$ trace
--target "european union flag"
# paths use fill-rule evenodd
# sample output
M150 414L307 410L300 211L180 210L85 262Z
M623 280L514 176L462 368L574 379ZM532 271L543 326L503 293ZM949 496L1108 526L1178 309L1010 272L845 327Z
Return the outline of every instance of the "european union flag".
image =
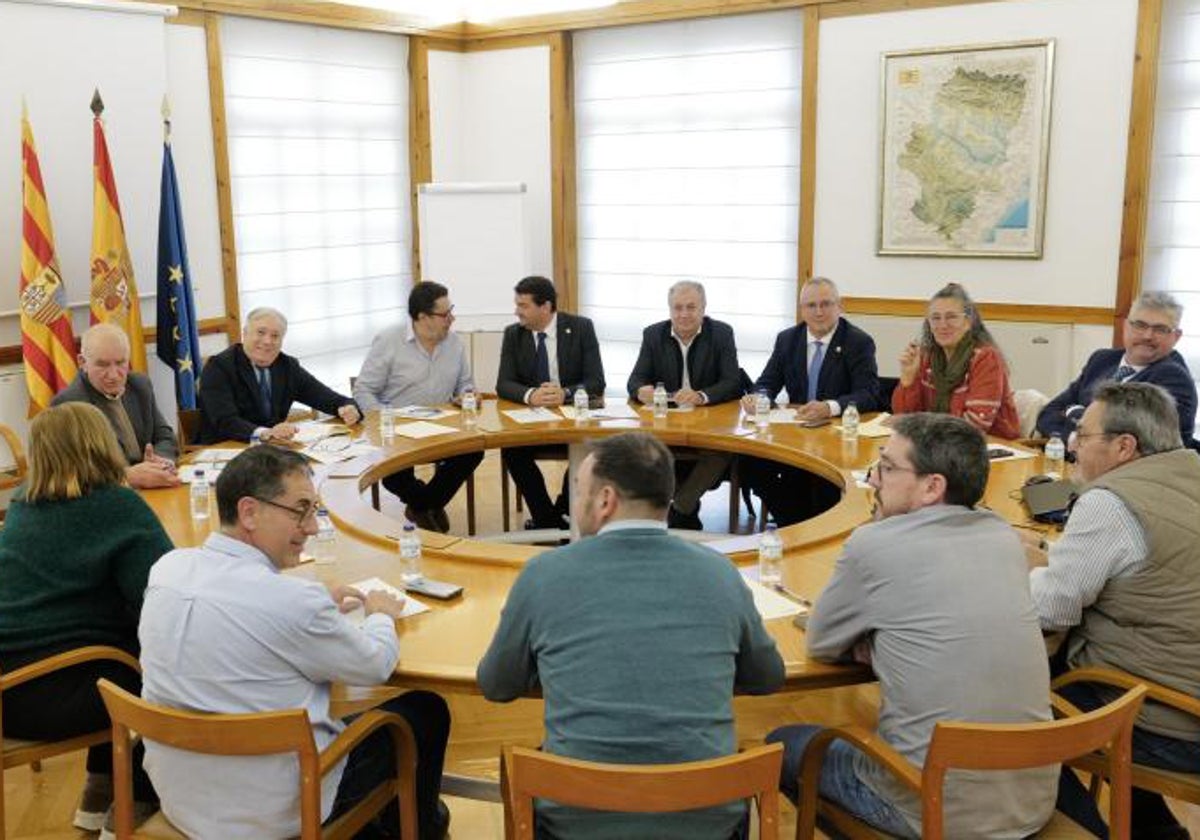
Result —
M169 141L164 144L161 185L158 250L157 322L157 356L175 370L177 402L180 409L195 409L201 362L196 311L190 278L179 196L171 148Z

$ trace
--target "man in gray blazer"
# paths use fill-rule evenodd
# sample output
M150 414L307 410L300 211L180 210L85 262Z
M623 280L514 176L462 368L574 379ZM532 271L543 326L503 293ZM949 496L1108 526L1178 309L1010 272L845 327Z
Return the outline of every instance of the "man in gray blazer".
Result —
M91 403L102 411L111 424L128 463L126 474L130 486L141 489L173 486L179 483L175 465L178 449L174 433L157 408L152 385L147 375L129 371L130 345L126 333L114 324L102 323L93 326L82 335L78 375L70 385L53 398L52 405L75 401Z
M496 634L476 674L485 697L506 703L540 687L545 700L545 752L581 759L617 763L678 763L733 754L737 749L732 704L733 691L759 695L778 689L784 680L784 664L736 567L722 555L669 534L664 521L674 485L671 452L651 434L631 432L599 440L580 466L572 516L587 539L532 557L510 591ZM666 840L733 836L746 815L743 803L668 815L589 812L539 802L539 828L561 838L648 837Z

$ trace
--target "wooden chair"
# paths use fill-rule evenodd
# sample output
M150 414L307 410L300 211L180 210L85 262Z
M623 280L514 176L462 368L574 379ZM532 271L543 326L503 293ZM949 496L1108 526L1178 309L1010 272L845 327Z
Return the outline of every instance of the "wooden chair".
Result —
M1200 701L1182 692L1119 671L1095 668L1086 668L1069 672L1056 679L1052 684L1055 689L1074 683L1096 683L1126 690L1143 685L1147 690L1148 699L1200 718ZM1193 773L1176 772L1134 763L1132 767L1132 786L1146 790L1153 791L1168 797L1200 805L1200 767ZM1093 774L1094 778L1108 778L1102 755L1087 755L1069 762L1072 766Z
M198 441L201 424L201 413L199 409L178 409L178 429L177 433L181 452L189 452L202 448Z
M14 488L24 480L28 470L28 466L23 446L20 439L9 425L0 424L0 436L6 443L12 454L13 466L5 471L0 472L0 491Z
M679 764L635 765L596 763L561 757L522 747L504 747L501 782L504 800L507 840L532 840L534 833L533 798L545 798L561 804L596 810L647 813L672 813L755 797L757 805L760 839L778 838L779 818L778 784L783 755L780 744L756 747L728 757Z
M403 840L418 840L415 785L416 751L413 733L404 718L377 710L366 712L354 720L323 752L317 752L307 712L303 709L247 714L205 714L180 711L149 703L102 679L97 683L112 722L116 835L121 840L136 837L161 836L161 828L148 824L146 833L133 834L132 803L131 729L145 738L174 748L213 755L243 756L296 753L299 759L301 840L353 837L395 797L399 800ZM355 807L326 826L321 826L321 779L363 739L380 728L388 730L395 747L398 777L381 783ZM157 817L151 823L165 824L165 818Z
M1133 723L1147 690L1139 685L1106 707L1084 714L1057 696L1052 697L1056 711L1067 716L1059 720L1027 724L982 724L947 722L936 723L923 770L913 765L874 733L858 727L836 727L822 731L809 743L801 764L801 795L796 832L797 840L813 838L818 814L837 830L851 839L890 837L864 824L834 804L817 798L819 772L828 748L837 739L848 741L883 767L895 779L921 797L923 839L943 840L943 789L947 770L1013 770L1054 764L1106 748L1102 756L1111 780L1109 824L1113 840L1127 840L1130 836L1130 755ZM1044 838L1089 837L1093 835L1057 812L1037 836Z
M59 741L30 741L4 737L2 730L2 704L4 692L17 686L52 673L90 661L113 660L136 670L141 670L137 659L121 649L105 646L87 646L55 655L7 673L0 673L0 743L2 747L2 761L0 765L0 840L5 836L4 825L3 772L10 768L26 765L37 765L44 759L86 748L109 741L112 732L109 728Z

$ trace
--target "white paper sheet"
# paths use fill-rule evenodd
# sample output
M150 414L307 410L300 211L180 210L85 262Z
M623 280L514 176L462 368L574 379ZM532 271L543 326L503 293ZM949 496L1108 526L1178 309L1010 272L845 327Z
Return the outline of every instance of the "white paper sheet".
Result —
M412 439L421 439L460 431L455 428L422 420L409 423L400 424L395 426L395 434Z
M407 596L404 591L376 577L363 580L349 585L365 594L374 591L382 591L399 598L405 599L403 611L400 618L405 618L425 612L430 609L427 605ZM345 614L348 619L357 624L361 624L365 619L365 611L361 606Z
M316 421L308 421L297 424L297 432L291 440L299 444L310 444L322 439L330 437L347 435L351 432L344 424L333 424Z
M421 406L414 405L392 409L393 417L400 419L425 420L437 420L456 415L459 411L431 406Z
M557 412L544 407L533 407L529 408L504 410L503 413L515 422L526 424L562 420L561 415Z
M807 612L807 608L802 605L763 585L757 580L757 569L747 569L742 571L743 577L751 591L755 606L764 620L792 616Z

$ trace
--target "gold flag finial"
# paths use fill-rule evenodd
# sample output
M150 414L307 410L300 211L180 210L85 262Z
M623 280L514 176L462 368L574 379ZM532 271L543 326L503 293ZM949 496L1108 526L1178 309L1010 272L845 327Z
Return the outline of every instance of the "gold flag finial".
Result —
M104 110L104 104L97 87L96 87L90 106L91 110L96 118L100 117Z

